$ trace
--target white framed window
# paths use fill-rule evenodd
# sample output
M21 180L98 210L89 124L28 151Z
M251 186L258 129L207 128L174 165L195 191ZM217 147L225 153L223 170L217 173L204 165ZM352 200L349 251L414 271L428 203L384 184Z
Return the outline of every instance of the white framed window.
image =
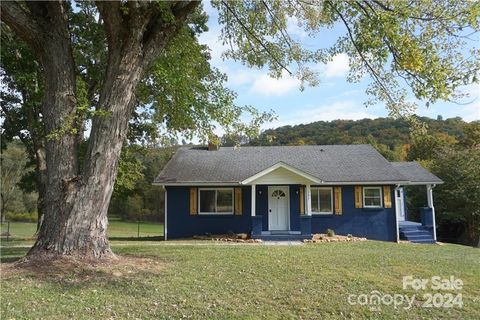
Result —
M329 187L311 187L311 208L312 214L333 214L333 188Z
M382 192L381 187L363 187L363 207L368 208L377 208L382 207Z
M198 200L199 214L217 214L222 215L233 214L234 201L233 188L200 188Z

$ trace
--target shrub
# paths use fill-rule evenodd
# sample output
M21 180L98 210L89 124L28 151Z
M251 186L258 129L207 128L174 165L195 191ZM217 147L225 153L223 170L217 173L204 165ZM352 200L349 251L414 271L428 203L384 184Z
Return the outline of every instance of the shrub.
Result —
M37 222L37 220L38 216L36 212L24 213L19 213L7 212L4 218L8 221L19 222Z
M331 237L335 236L335 233L333 229L327 229L326 233L328 237Z

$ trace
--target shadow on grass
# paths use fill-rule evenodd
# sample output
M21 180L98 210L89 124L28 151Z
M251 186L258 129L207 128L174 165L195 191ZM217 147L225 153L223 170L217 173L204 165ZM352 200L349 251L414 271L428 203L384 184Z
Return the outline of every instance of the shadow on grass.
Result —
M164 241L164 236L149 236L145 237L109 237L108 239L111 241Z
M28 251L29 249L30 248L22 247L4 247L1 249L0 262L1 263L9 263L14 262L24 257Z
M21 253L16 247L15 250L9 250L8 254L13 256L4 257L1 265L2 275L2 280L9 279L13 281L28 279L25 285L38 283L40 281L54 285L61 292L74 289L88 288L114 290L129 290L134 282L139 282L143 293L135 292L135 295L150 296L158 287L145 279L162 276L168 264L160 258L134 254L118 255L114 258L102 260L91 260L76 256L51 256L45 255L35 256L25 260L18 260L24 257L26 250ZM144 292L145 288L149 293Z
M33 243L27 246L17 247L13 246L9 247L8 244L15 244L15 242L23 243L19 240L17 241L2 242L1 244L2 246L0 250L0 263L11 263L19 260L24 257L30 248ZM164 236L148 236L146 237L109 237L109 240L113 242L116 241L141 242L150 241L154 242L155 241L164 241Z

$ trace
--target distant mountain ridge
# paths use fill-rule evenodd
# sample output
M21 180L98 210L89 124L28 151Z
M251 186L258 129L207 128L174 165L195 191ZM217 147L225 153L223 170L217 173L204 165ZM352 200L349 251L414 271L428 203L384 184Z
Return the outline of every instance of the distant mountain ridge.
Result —
M409 124L404 119L382 118L375 119L349 120L320 121L311 123L292 126L285 126L264 131L259 138L251 141L250 145L288 145L311 144L342 144L363 143L369 136L374 138L376 142L392 148L401 144L408 144L411 140ZM424 117L419 119L428 125L428 134L444 133L458 138L462 136L462 128L465 123L460 117L445 119L444 121L440 116L436 119Z

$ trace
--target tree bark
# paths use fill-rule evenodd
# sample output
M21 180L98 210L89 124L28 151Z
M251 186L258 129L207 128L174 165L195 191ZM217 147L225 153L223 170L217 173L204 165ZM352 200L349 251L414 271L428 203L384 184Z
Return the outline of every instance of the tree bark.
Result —
M37 218L38 216L37 225L37 233L38 233L44 217L45 207L45 198L47 186L47 170L45 154L45 150L43 146L35 146L35 159L36 165L35 169L36 179L36 183L38 195L37 204Z

